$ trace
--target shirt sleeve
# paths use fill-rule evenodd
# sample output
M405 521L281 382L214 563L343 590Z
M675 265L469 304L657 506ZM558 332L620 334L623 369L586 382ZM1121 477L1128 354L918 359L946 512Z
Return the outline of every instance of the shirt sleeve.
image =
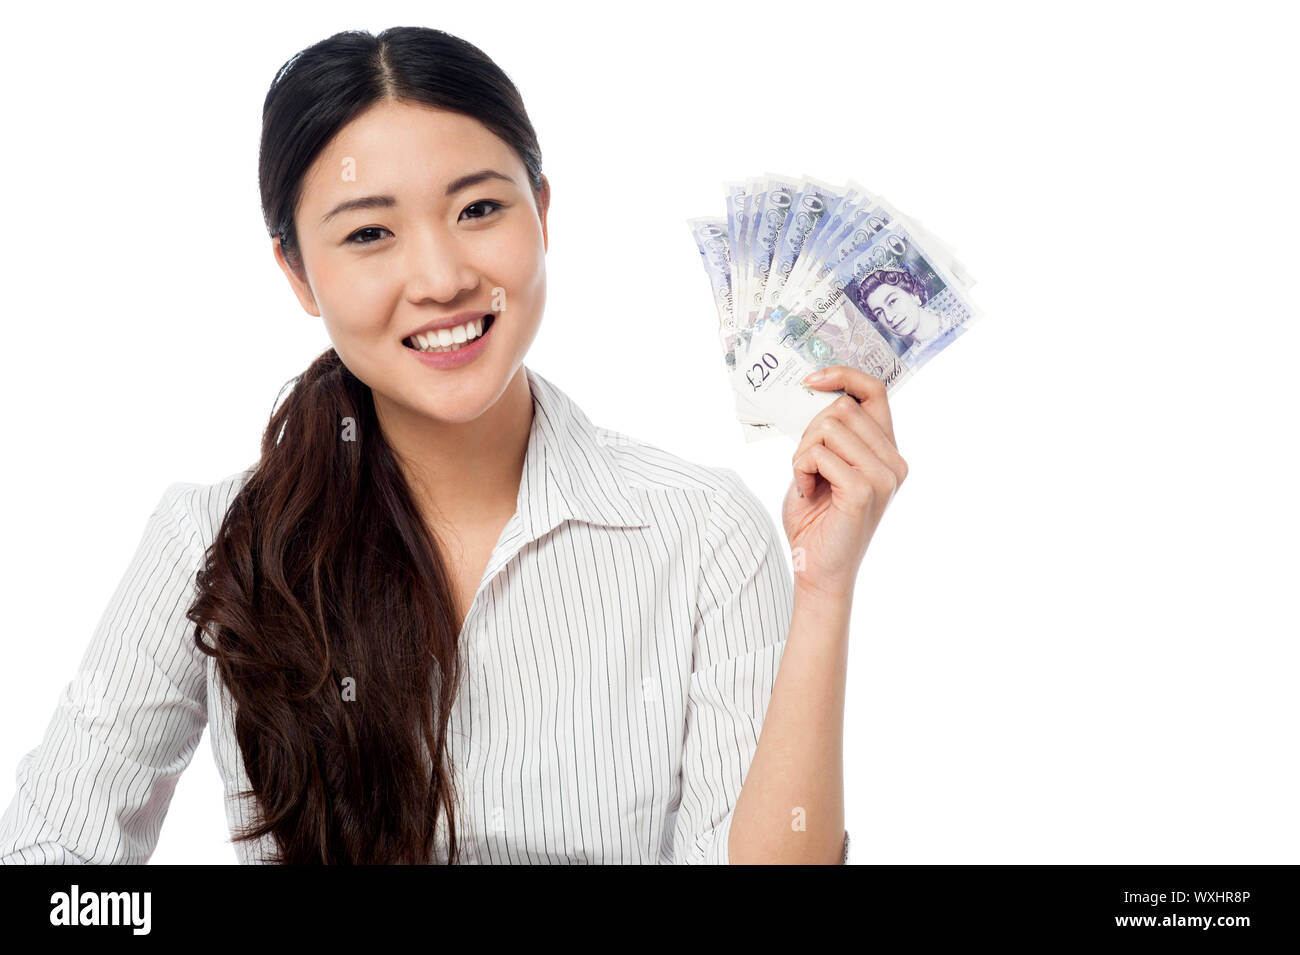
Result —
M192 759L206 724L206 657L194 646L186 614L194 595L194 579L203 555L201 537L180 501L187 485L172 484L148 520L137 549L100 620L73 680L65 687L40 744L20 759L16 775L17 791L0 821L0 864L144 864L152 855L179 776Z
M668 862L676 864L729 864L728 839L734 808L756 749L761 727L786 642L793 609L793 578L785 559L786 547L769 513L735 471L719 467L722 486L713 499L701 555L702 559L695 614L693 662L687 697L680 801L673 825Z

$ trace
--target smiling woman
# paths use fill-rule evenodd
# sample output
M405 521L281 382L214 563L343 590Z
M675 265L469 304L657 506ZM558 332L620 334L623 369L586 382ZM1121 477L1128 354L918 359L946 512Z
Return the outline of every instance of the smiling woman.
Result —
M458 637L491 548L515 509L533 404L521 362L540 324L545 295L547 186L535 133L512 83L479 49L438 31L405 28L378 35L345 32L304 51L281 71L266 98L260 166L263 207L277 260L305 311L322 319L334 346L309 369L266 431L278 436L234 502L199 578L201 593L189 616L216 639L199 647L213 656L239 713L235 728L259 818L242 838L274 837L280 861L427 862L435 856L436 823L447 824L449 862L458 856L447 726L460 679ZM254 587L239 568L256 556L289 588ZM341 700L337 687L348 674L357 677L357 700ZM342 420L358 422L359 441L339 441ZM260 618L281 624L248 627L255 605ZM276 546L296 536L298 547Z
M209 721L236 850L242 862L320 863L539 862L729 862L732 821L792 622L793 585L772 518L733 470L698 465L594 424L560 389L522 363L544 314L549 190L535 133L512 81L477 47L440 31L413 27L337 34L306 49L283 65L265 98L259 168L262 206L275 260L305 312L322 320L333 346L310 365L269 419L257 464L211 485L173 484L165 493L94 637L75 688L19 770L19 791L0 825L0 861L145 862L152 853L173 788ZM787 794L766 777L745 821L749 848L788 837ZM836 861L843 833L833 807L793 838L809 857ZM832 802L822 779L799 795L799 812ZM776 737L773 752L799 749Z

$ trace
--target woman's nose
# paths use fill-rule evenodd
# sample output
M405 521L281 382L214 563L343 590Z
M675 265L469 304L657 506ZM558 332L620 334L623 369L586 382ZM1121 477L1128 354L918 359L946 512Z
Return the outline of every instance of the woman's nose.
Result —
M409 244L405 263L408 294L413 301L429 298L439 301L452 301L463 291L474 288L478 283L478 275L467 251L455 237L444 231L430 229L423 232Z

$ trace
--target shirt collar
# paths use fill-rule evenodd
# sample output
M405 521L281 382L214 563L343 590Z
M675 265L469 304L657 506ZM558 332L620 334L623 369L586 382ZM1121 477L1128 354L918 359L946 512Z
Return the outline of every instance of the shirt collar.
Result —
M517 508L528 537L534 540L570 518L604 526L648 527L642 507L615 455L602 443L588 417L561 389L525 365L525 370L535 409L522 473Z

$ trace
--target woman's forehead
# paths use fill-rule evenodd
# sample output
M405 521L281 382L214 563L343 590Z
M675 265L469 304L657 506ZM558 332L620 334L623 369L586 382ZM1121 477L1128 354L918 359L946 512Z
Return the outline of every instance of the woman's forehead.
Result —
M337 150L347 148L376 152L405 147L426 147L430 145L459 146L492 149L506 145L479 120L471 116L439 108L402 102L382 101L373 105L352 119L338 132L328 148Z
M435 169L456 166L464 157L489 159L513 154L509 146L475 117L440 109L399 103L384 102L376 104L348 122L323 149L317 160L334 167L345 156L363 158L377 168L414 161Z
M305 179L301 207L326 207L360 189L396 194L410 189L422 196L442 196L446 184L481 169L497 169L518 185L522 164L511 148L475 118L447 111L387 104L370 109L347 124L317 157Z

